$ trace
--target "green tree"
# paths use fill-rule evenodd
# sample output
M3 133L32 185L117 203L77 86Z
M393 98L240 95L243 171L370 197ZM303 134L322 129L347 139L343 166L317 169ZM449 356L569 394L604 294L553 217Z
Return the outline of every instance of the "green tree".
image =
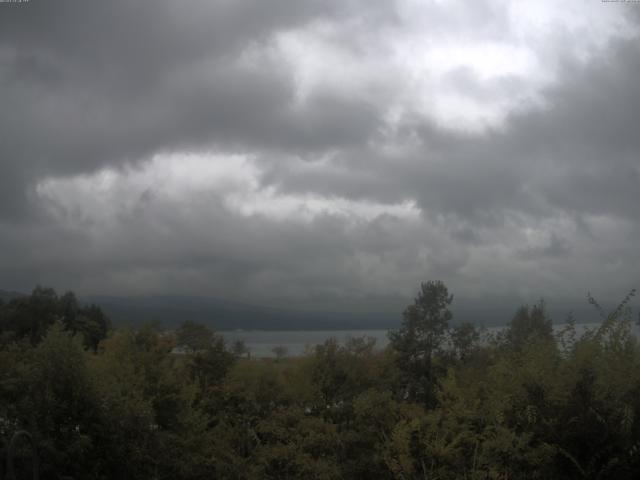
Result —
M217 335L213 335L209 345L192 353L187 365L192 377L199 386L202 392L206 392L210 388L219 384L224 378L227 373L237 360L234 354L227 350L223 338Z
M272 352L275 356L276 357L276 361L280 361L285 358L288 354L288 350L286 346L279 345L272 348Z
M61 322L65 330L73 334L80 333L86 347L95 350L99 342L105 338L110 328L110 321L97 305L81 306L73 292L68 292L59 297L53 289L39 286L33 290L32 295L13 299L7 304L0 308L0 333L15 340L28 339L34 345L40 342L50 327L57 321Z
M97 305L80 306L74 293L72 292L67 292L59 298L59 303L58 307L65 329L73 333L80 333L84 341L85 346L95 351L100 341L105 339L111 326L108 318Z
M42 478L51 478L52 474L63 476L69 475L75 478L94 478L102 461L100 457L101 452L93 443L93 438L104 423L100 414L99 399L93 386L87 366L88 354L84 351L81 338L65 331L61 322L57 322L49 329L47 334L36 348L26 354L33 363L28 388L23 394L28 398L29 406L28 410L23 412L21 422L25 428L34 432L42 463Z
M237 357L241 357L245 356L250 357L250 350L246 344L243 340L240 339L233 342L231 349L232 353Z
M457 358L463 361L469 357L478 347L480 339L480 331L471 322L465 322L454 327L450 332L450 336L451 346Z
M414 303L408 306L403 313L403 322L400 330L389 332L390 346L395 351L398 367L404 375L404 387L407 398L414 400L421 400L431 405L435 399L434 394L434 355L441 349L452 313L449 309L453 299L446 286L442 281L423 282Z
M540 299L540 302L530 307L525 305L519 308L510 322L506 331L506 340L509 346L516 349L520 349L530 341L534 339L553 342L553 333L552 322L546 313L544 301Z
M79 332L83 337L85 346L95 351L98 347L99 342L106 338L108 333L111 328L111 324L109 319L98 306L94 305L80 307L74 331Z
M176 342L178 346L183 347L193 352L206 349L211 346L214 341L214 333L210 328L200 323L189 320L185 320L176 331Z
M48 328L61 318L60 306L58 297L54 289L37 286L29 296L12 299L3 309L3 314L1 318L0 331L17 340L28 339L33 346L39 343L46 334Z

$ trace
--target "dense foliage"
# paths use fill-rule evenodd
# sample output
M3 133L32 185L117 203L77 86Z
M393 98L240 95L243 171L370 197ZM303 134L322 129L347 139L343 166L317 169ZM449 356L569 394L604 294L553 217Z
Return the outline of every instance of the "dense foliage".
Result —
M110 479L490 479L636 479L640 470L640 348L633 333L627 299L595 329L582 332L572 323L555 335L543 304L520 308L507 328L500 335L486 336L469 324L450 327L452 297L441 282L424 283L414 303L406 309L401 329L390 334L390 347L379 351L371 339L355 338L342 345L332 339L298 358L249 359L244 345L227 346L220 337L201 325L186 321L176 332L163 332L151 327L112 330L98 307L80 307L71 293L59 297L52 290L37 288L32 295L0 305L0 437L7 438L14 430L25 429L34 435L42 460L41 478Z

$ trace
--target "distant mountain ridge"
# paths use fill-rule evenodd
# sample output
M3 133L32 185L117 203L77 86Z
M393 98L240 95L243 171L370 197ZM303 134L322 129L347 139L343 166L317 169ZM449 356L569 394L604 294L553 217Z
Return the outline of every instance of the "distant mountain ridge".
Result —
M93 295L77 297L81 304L97 304L111 320L114 325L138 325L148 322L159 322L163 328L173 328L186 320L193 320L210 326L216 330L336 330L366 328L375 329L394 328L399 322L399 315L382 312L331 312L300 310L248 304L206 297L173 295L125 296ZM26 293L4 290L0 290L0 299L7 302L13 299L28 296Z
M4 301L9 301L13 299L22 297L27 296L27 294L19 292L2 290L0 288L0 299Z
M130 325L134 326L149 322L159 322L162 328L174 328L187 319L208 325L217 331L230 330L335 330L384 329L399 328L402 318L402 307L394 311L376 309L373 305L369 311L326 311L319 309L309 310L248 304L208 297L176 295L125 296L91 295L77 297L82 304L97 304L116 326ZM516 299L486 300L455 298L452 307L454 324L466 321L489 327L506 325L521 304ZM577 323L592 323L600 320L594 309L584 301L570 302L554 302L548 309L554 323L563 323L572 310ZM6 301L28 295L21 292L0 290L0 299ZM406 305L412 301L407 298Z
M338 330L361 329L384 329L399 328L402 318L402 309L395 311L332 311L291 309L248 304L206 297L171 295L153 295L136 297L90 296L81 300L99 305L116 325L128 324L133 325L151 321L159 321L164 328L173 328L185 320L191 320L206 324L217 330ZM488 327L506 325L521 304L517 301L487 302L459 298L452 304L453 324L467 321ZM555 323L564 323L569 312L573 312L577 322L588 323L599 322L597 312L586 302L557 303L548 311Z
M166 328L172 328L187 320L191 320L206 324L217 330L325 330L363 328L379 328L383 329L395 327L399 322L399 315L391 315L387 313L331 312L305 311L239 303L211 298L170 295L134 297L92 296L81 299L99 305L115 324L138 324L151 321L158 321Z

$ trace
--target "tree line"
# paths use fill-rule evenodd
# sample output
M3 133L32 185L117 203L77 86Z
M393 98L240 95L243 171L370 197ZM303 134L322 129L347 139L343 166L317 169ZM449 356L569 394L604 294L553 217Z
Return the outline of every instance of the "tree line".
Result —
M134 328L113 328L99 307L80 305L72 293L57 295L53 290L39 287L30 295L0 304L0 437L6 439L19 429L29 432L37 445L42 479L477 479L633 479L640 473L640 349L632 328L631 293L608 315L590 295L589 300L603 317L599 327L581 332L572 320L560 331L555 333L543 302L519 308L504 331L489 335L470 323L451 326L453 297L441 281L423 282L413 303L404 310L400 328L389 333L390 345L378 350L372 338L350 338L344 345L331 338L300 358L248 359L243 345L227 345L222 337L203 325L188 321L171 333L150 325ZM29 450L25 448L16 459L17 470L29 477Z

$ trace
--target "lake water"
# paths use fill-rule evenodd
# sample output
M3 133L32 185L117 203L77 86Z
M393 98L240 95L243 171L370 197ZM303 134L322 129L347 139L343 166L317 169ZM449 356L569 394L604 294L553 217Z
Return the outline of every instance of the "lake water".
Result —
M369 337L376 339L376 347L382 349L388 344L388 329L374 329L372 330L340 330L318 331L245 331L241 330L220 332L229 344L239 340L244 341L253 357L274 357L273 349L280 346L285 348L288 356L298 356L304 354L307 350L325 342L329 338L334 337L340 344L344 344L348 338ZM595 328L599 324L590 323L576 325L576 331L578 335L590 328ZM505 327L491 327L486 329L486 332L496 332ZM557 331L563 328L566 324L556 324L552 327ZM634 326L635 335L638 335L637 326Z
M342 344L350 337L354 338L365 336L375 338L377 348L384 348L388 342L387 334L388 330L362 330L334 331L230 331L220 332L228 343L240 340L244 341L253 357L271 357L275 356L272 350L279 346L285 347L289 356L298 356L304 354L307 349L323 343L329 338L334 337Z

